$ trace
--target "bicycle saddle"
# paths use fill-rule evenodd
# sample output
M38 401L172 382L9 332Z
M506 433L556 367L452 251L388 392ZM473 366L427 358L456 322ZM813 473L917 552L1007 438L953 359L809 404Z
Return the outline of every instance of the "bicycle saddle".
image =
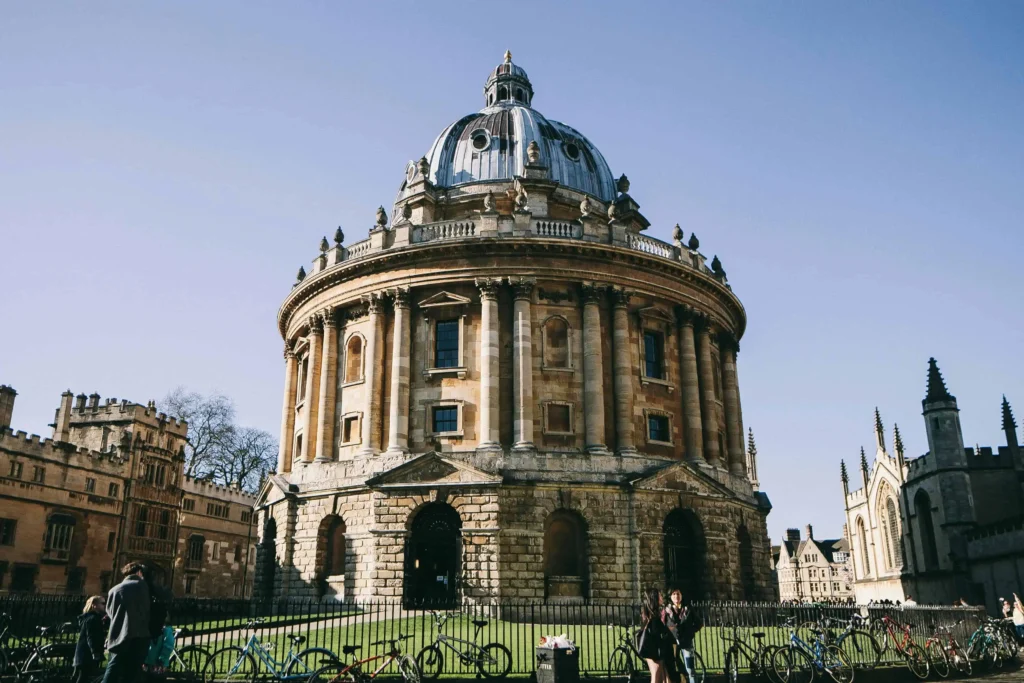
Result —
M755 638L759 640L764 638L766 634L763 632L756 632L751 635Z
M342 649L344 655L349 655L353 654L360 649L361 649L361 645L345 645Z
M289 635L288 637L295 646L299 646L306 641L306 637L302 635Z
M478 627L482 627L486 626L489 622L486 620L473 620L472 623Z

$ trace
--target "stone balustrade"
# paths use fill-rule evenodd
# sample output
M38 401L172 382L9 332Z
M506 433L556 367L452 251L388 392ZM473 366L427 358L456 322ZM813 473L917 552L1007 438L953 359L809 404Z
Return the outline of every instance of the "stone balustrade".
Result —
M581 228L578 224L564 221L538 220L533 223L533 234L540 237L551 237L556 238L579 239L581 236Z
M411 242L418 243L433 241L471 238L476 236L476 225L473 221L455 220L422 225L413 228Z

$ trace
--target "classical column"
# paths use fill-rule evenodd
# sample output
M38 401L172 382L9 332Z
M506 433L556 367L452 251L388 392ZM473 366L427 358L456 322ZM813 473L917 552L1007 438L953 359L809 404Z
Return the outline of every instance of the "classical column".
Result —
M284 394L279 446L279 453L277 471L280 475L291 471L292 453L294 438L295 406L295 397L297 373L297 361L290 342L286 342L284 350L285 368Z
M633 398L633 371L630 348L628 306L631 293L616 288L612 291L613 303L613 377L616 433L617 439L617 449L620 454L636 452L634 437Z
M369 322L364 353L364 408L360 423L362 446L358 454L365 455L372 455L378 452L374 447L372 441L374 416L378 407L378 393L376 380L378 375L377 358L377 340L380 324L380 315L383 304L383 296L379 293L373 293L364 297L368 307Z
M690 462L704 462L703 439L701 417L701 395L699 381L694 323L694 313L691 309L681 306L676 310L679 324L681 378L682 389L681 393L684 420L685 448L685 459Z
M335 417L337 350L337 323L334 311L326 308L322 313L324 329L323 344L321 358L317 431L316 441L317 447L315 460L321 462L333 459Z
M312 462L316 451L318 424L320 375L322 359L323 323L322 317L318 313L310 316L307 355L308 360L307 367L306 392L304 397L303 426L303 447L300 456L304 462Z
M589 453L609 453L605 442L605 411L602 338L600 319L600 304L606 288L590 283L584 283L581 288L581 297L583 301L583 355L585 447Z
M533 363L531 300L534 282L523 279L514 279L510 281L514 295L514 392L515 402L514 413L515 449L535 449L533 441L534 426L532 381Z
M393 454L402 454L408 452L410 365L410 291L406 288L396 290L393 294L393 311L394 315L390 390L389 435L387 452Z
M714 370L711 351L711 338L710 321L702 320L697 332L698 343L701 402L702 428L704 440L704 454L708 463L717 467L723 466L719 445L719 431L717 418L716 399L714 381Z
M726 433L728 453L728 468L733 475L746 476L745 458L736 364L736 356L738 349L738 343L732 333L724 332L719 335L719 343L721 358L722 386L725 414Z
M480 397L478 410L479 418L478 449L500 449L499 420L499 321L498 303L497 296L500 282L492 279L477 279L476 284L480 291L481 303L480 374Z

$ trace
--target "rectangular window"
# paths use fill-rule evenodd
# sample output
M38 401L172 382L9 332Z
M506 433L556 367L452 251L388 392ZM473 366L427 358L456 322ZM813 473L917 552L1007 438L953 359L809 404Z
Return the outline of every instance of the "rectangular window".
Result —
M136 513L135 536L140 537L146 537L147 535L148 509L143 506L138 506Z
M547 409L548 431L555 433L571 433L571 421L570 406L561 404L548 404Z
M433 407L433 432L438 434L458 431L458 410L457 406Z
M219 560L220 552L219 554L220 547L220 543L214 542L212 545L212 559L215 561Z
M108 487L108 496L114 498L118 497L119 493L119 484L115 483L110 483Z
M23 467L22 462L12 461L10 465L10 470L9 477L14 478L20 479L22 475Z
M35 580L38 568L34 565L15 565L12 574L10 586L9 590L13 592L33 592L35 588Z
M67 559L71 546L74 529L73 519L68 518L64 516L54 516L48 524L44 547L46 553L59 559Z
M45 483L45 468L40 466L34 466L33 471L33 482L40 483Z
M116 532L109 532L108 536L107 547L107 552L113 552L115 547L116 539Z
M669 432L669 420L667 416L661 415L650 415L648 418L648 428L649 432L648 437L650 441L670 442L671 438Z
M85 491L89 493L94 493L96 486L96 478L86 478L85 487Z
M195 588L196 576L186 576L185 581L185 595L193 595L195 592Z
M241 522L247 523L251 521L251 515L252 515L251 511L243 510L241 513Z
M183 501L183 510L191 512L195 510L195 500L190 498L185 498Z
M663 336L656 332L644 331L644 376L663 380L664 377L664 343Z
M444 320L436 322L435 331L435 368L451 368L458 367L459 355L459 320Z
M241 560L241 545L236 544L234 548L234 562L239 563Z
M105 594L111 588L111 584L112 572L108 571L105 571L100 573L100 584L101 590L100 592Z
M81 567L73 567L68 570L66 588L66 592L73 594L80 593L84 587L85 581L85 568Z
M351 416L343 419L343 428L342 443L350 443L356 440L358 433L358 416Z
M13 546L15 542L16 529L17 525L17 520L9 519L0 519L0 545L7 546Z
M169 510L162 510L160 514L160 522L157 531L159 540L167 540L170 535L170 526L171 522Z

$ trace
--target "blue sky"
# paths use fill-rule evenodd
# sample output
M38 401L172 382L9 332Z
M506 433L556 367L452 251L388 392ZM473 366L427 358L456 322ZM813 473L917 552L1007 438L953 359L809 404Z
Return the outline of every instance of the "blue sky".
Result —
M1022 214L1024 210L1024 4L1008 2L792 3L432 3L226 2L7 4L0 5L0 303L0 381L20 390L13 426L44 434L63 389L147 401L179 385L231 395L244 422L278 433L283 360L274 318L299 266L313 259L320 239L340 224L354 241L367 233L378 205L392 202L408 160L419 158L446 124L482 106L482 83L507 48L535 83L535 108L582 131L602 150L615 174L626 173L657 238L668 239L674 223L697 233L707 256L718 254L750 316L739 365L744 417L757 436L762 484L775 504L768 526L776 543L784 527L815 523L819 537L838 534L843 519L838 460L872 444L873 407L879 405L888 430L898 421L911 456L927 450L920 413L928 356L935 355L961 408L966 442L1000 445L999 403L1002 392L1024 413Z

